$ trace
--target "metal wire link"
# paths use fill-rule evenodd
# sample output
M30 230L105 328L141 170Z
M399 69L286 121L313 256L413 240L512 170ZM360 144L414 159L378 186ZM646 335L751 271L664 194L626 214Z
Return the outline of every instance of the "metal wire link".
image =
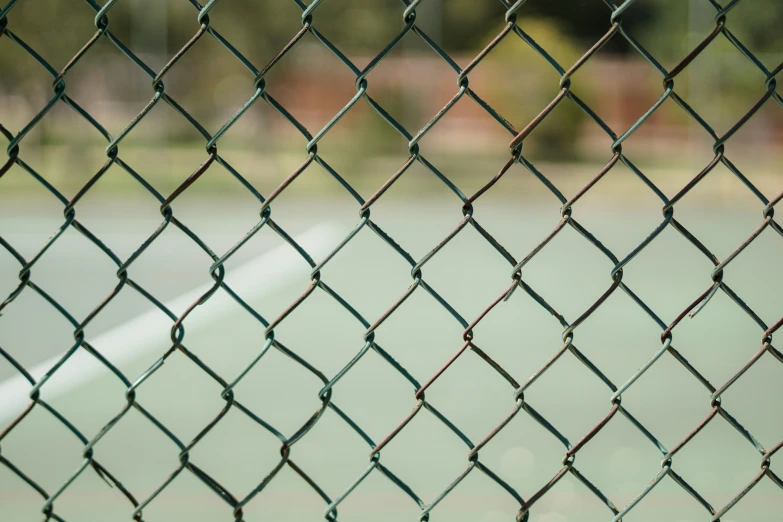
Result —
M63 208L62 223L32 258L23 257L11 243L0 236L0 244L19 264L18 285L0 305L0 313L26 291L39 295L72 325L74 340L62 358L38 381L11 354L0 347L0 355L30 382L30 403L20 415L0 431L0 463L41 495L44 520L64 521L56 510L57 499L88 467L123 493L133 508L132 519L141 522L145 510L183 470L195 476L228 505L235 521L245 521L244 508L288 466L324 501L324 518L338 521L338 507L371 473L384 475L420 509L419 521L428 521L440 502L468 475L478 470L518 503L517 522L526 522L539 501L568 473L607 506L607 520L619 521L667 477L700 503L711 521L718 521L765 477L783 489L783 479L773 471L772 462L783 441L767 450L721 403L722 394L767 352L783 364L783 354L773 346L773 337L783 324L783 317L769 326L727 285L725 270L767 227L783 238L783 230L774 218L774 208L783 198L783 192L769 199L727 158L726 144L770 99L783 106L775 84L783 63L770 71L729 29L730 10L741 0L731 0L725 5L707 0L715 9L715 28L671 70L667 70L625 28L622 15L636 0L615 3L605 0L607 32L573 64L560 64L517 23L525 17L525 0L501 0L505 10L499 34L462 69L417 23L417 9L423 0L401 0L399 15L403 28L361 69L317 29L321 0L292 0L301 11L301 26L271 61L258 69L212 25L209 13L219 5L230 10L230 2L189 0L196 16L192 38L157 72L135 54L111 31L113 0L102 6L94 0L85 0L94 12L95 32L59 72L13 31L12 13L19 0L10 0L0 10L0 35L34 59L52 78L50 99L22 129L13 131L0 124L0 132L7 142L5 161L0 168L0 178L15 165L57 198ZM454 95L418 132L410 132L369 95L370 73L412 32L455 72L456 83ZM421 141L464 96L472 100L509 133L509 157L491 180L468 197L425 156ZM574 74L612 39L622 38L662 76L662 94L633 125L617 134L575 92ZM712 138L714 159L670 199L626 156L622 145L670 98ZM321 129L312 133L272 96L276 85L266 80L268 75L308 32L355 76L355 94ZM765 93L752 108L721 136L676 91L677 77L718 38L724 38L763 74ZM451 232L418 261L371 218L372 207L416 162L448 187L463 213ZM164 80L201 38L211 38L226 49L254 78L246 103L212 135L166 91ZM556 96L522 130L517 130L470 87L469 74L506 38L517 39L541 56L559 74ZM524 142L560 103L575 103L611 140L605 166L569 198L525 157ZM351 232L322 259L315 260L272 218L273 202L315 163L321 167L357 202L358 222ZM713 264L711 285L672 321L660 318L623 280L624 271L668 226L674 229ZM724 292L762 331L759 350L726 382L715 387L674 347L677 326L686 316L700 312L718 291ZM319 154L319 142L358 103L366 103L407 143L408 159L366 200ZM675 217L675 205L719 164L724 165L762 203L760 226L726 258L721 261ZM625 165L661 201L663 218L649 236L624 256L617 256L577 220L576 203L619 163ZM270 320L255 311L225 280L227 261L262 228L271 229L307 262L312 269L308 286L278 317ZM106 140L106 162L70 200L26 162L25 138L56 104L65 104ZM302 163L276 188L264 196L220 154L222 136L260 99L283 117L302 135ZM150 101L115 137L68 95L68 75L101 38L108 41L151 82ZM577 317L566 320L524 277L524 266L569 226L612 263L604 293ZM516 165L521 165L562 203L552 231L519 260L487 231L474 216L474 204ZM141 376L127 376L90 345L85 329L106 306L128 287L171 318L170 347ZM626 294L661 330L661 346L640 369L621 383L613 383L577 346L579 327L617 290ZM411 285L379 318L367 318L322 279L323 268L366 227L410 265ZM526 381L518 380L482 349L475 333L478 324L519 290L552 315L563 329L562 342L548 361ZM704 419L670 450L622 404L623 394L665 354L674 357L708 392ZM159 102L168 105L205 140L204 162L168 196L160 193L123 158L123 141ZM469 225L509 264L510 281L478 317L468 320L425 279L426 264ZM414 292L427 293L464 329L456 353L422 384L381 346L375 332ZM113 165L122 170L159 202L160 226L126 259L122 259L78 220L78 203ZM760 454L760 472L727 505L714 507L676 470L676 456L708 423L724 421L739 432ZM279 440L279 461L246 496L236 496L196 464L190 453L232 408L239 411ZM578 453L619 414L629 420L662 455L661 469L627 506L617 506L577 467ZM418 415L431 415L466 443L467 466L436 497L425 502L382 461L382 451ZM481 441L473 442L426 398L426 390L468 352L474 353L514 390L509 412ZM36 282L36 263L69 227L78 231L116 265L117 284L81 322ZM180 440L141 404L135 392L176 353L187 358L220 386L225 405L191 441ZM201 177L219 165L258 200L259 221L233 246L219 255L177 217L173 203ZM221 291L233 299L265 328L263 347L238 376L221 376L188 349L184 324L190 313ZM279 351L323 383L316 395L320 406L291 434L283 433L243 404L233 390L271 349ZM95 458L93 449L134 408L177 447L179 464L145 499L134 495ZM125 386L125 404L99 432L85 435L40 396L42 388L67 360L82 349L98 360ZM213 260L208 272L213 286L178 316L133 279L133 265L170 225L179 229ZM371 350L413 387L412 411L380 441L373 440L332 397L336 384ZM526 399L525 392L562 357L575 357L611 391L606 410L590 430L573 443ZM323 292L363 326L363 338L351 340L360 350L331 378L301 356L275 332L291 313L316 292ZM562 461L549 463L553 477L526 499L481 461L479 452L523 410L564 446ZM34 409L45 410L83 444L81 466L55 491L47 491L2 452L2 442ZM307 436L329 408L370 447L367 467L345 491L333 498L294 461L297 443Z

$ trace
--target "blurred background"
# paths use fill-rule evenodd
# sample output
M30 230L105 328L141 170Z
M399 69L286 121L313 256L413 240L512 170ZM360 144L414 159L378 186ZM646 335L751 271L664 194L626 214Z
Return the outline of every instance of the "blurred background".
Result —
M414 135L457 92L456 73L412 32L369 74L369 94ZM618 34L574 76L573 90L619 135L641 116L662 93L660 74ZM355 75L309 33L267 76L267 91L314 134L353 97ZM166 77L166 91L212 134L253 94L253 75L212 37L202 39ZM765 92L763 74L724 38L719 38L676 79L676 91L720 134L729 129ZM470 87L519 130L523 129L558 92L558 73L541 57L514 35L507 38L470 74ZM152 97L151 79L103 38L67 76L68 94L116 136ZM478 165L500 166L507 156L508 133L472 100L462 99L424 141L428 159L451 177L470 176ZM156 72L197 32L196 10L188 1L123 0L111 8L110 30ZM671 69L714 28L714 9L707 1L658 0L636 3L624 17L624 26L664 67ZM44 165L48 179L68 190L78 187L95 171L89 158L100 164L106 142L72 111L60 103L24 140L25 151ZM211 24L260 70L300 29L301 8L289 0L239 1L210 11ZM626 152L641 168L696 172L710 160L711 140L696 122L669 99L627 143ZM609 29L608 8L600 1L571 0L563 2L530 2L521 13L519 24L566 69ZM142 172L161 180L182 175L204 156L202 139L186 120L161 103L123 143L123 157ZM14 6L10 27L56 69L60 70L94 33L94 12L87 3L34 0ZM220 142L222 155L246 176L263 185L284 155L300 157L305 141L295 128L264 103L257 103ZM331 0L318 7L318 29L361 69L401 30L403 5L398 0L376 0L371 7L346 0ZM417 24L463 67L503 29L503 3L496 1L432 0L418 7ZM364 102L359 104L324 138L322 150L328 162L349 181L361 180L369 158L403 162L407 152L406 142ZM558 163L557 176L569 171L563 164L601 165L609 158L609 141L603 131L572 103L562 103L526 141L525 155L531 160ZM17 131L51 98L51 79L31 57L7 38L0 39L0 107L5 127ZM742 1L732 12L729 28L770 70L780 63L783 44L777 30L783 14L775 0ZM757 177L771 175L781 131L780 110L768 103L731 141L732 154L753 157ZM4 181L6 191L26 184L18 175ZM212 176L198 187L215 184L231 190L222 177Z
M458 92L457 73L417 35L411 32L368 74L368 93L413 136ZM421 139L421 154L468 197L486 184L508 160L511 134L466 95ZM266 91L314 135L356 95L355 75L309 32L266 76ZM572 77L572 91L620 135L657 101L663 90L661 74L618 33ZM164 76L165 91L212 135L254 95L253 73L208 33ZM734 126L766 93L764 74L721 35L675 79L675 90L720 136ZM462 203L438 177L417 162L372 206L372 219L419 261L460 222ZM567 98L524 140L524 157L566 196L574 194L611 159L611 138ZM623 145L623 152L669 199L713 160L713 138L670 98ZM361 100L318 142L318 154L366 200L409 159L408 142ZM557 96L559 76L549 63L511 33L469 74L470 88L520 131ZM59 103L21 140L19 157L68 200L106 163L106 139L65 103ZM670 226L624 268L624 281L667 325L711 285L713 264ZM66 75L66 93L116 137L154 96L150 77L103 37ZM268 195L307 158L303 134L261 99L219 140L218 153L262 195ZM573 216L621 260L661 224L662 199L620 163L574 205ZM611 284L612 261L568 226L524 268L523 279L570 321L581 316ZM476 219L517 259L522 259L559 224L561 202L524 166L515 164L502 180L474 203ZM161 101L119 144L119 157L165 197L206 161L205 140L184 117ZM676 219L723 260L761 225L764 203L721 163L676 205ZM674 345L718 388L758 351L763 328L721 291L703 311L674 328ZM575 344L618 386L660 348L660 327L619 289L575 331ZM623 395L623 404L670 450L710 412L710 393L674 358L666 354ZM365 227L323 270L322 278L372 323L406 291L411 281L408 263ZM468 226L423 268L424 278L469 322L508 287L511 267L483 238ZM116 164L76 204L77 219L124 260L161 224L159 201ZM484 319L475 342L522 383L562 346L562 325L519 290ZM717 510L729 503L759 472L760 454L725 420L717 418L675 458L674 469ZM422 384L461 347L463 329L440 304L419 289L377 332L376 340ZM258 222L260 203L229 171L214 163L173 205L174 214L220 256ZM37 262L30 277L81 322L117 285L116 264L72 227ZM435 417L424 411L383 451L382 462L429 504L466 468L467 445ZM622 509L659 473L662 455L630 422L618 415L578 455L576 467ZM193 450L191 459L240 498L250 492L279 460L280 441L234 408ZM427 392L427 398L476 444L512 410L512 388L475 355L466 352ZM294 237L325 223L331 232L304 248L328 252L358 224L360 205L327 171L314 163L273 202L274 220ZM109 29L156 73L198 32L197 9L186 0L120 0L109 10ZM217 384L177 352L138 390L138 400L186 444L224 407ZM331 378L363 347L363 327L326 293L317 291L275 330L277 338ZM334 387L334 400L377 444L415 405L413 386L372 350ZM706 0L638 0L623 14L623 27L669 71L715 28L715 8ZM319 408L319 378L272 350L237 387L237 397L288 437ZM176 445L133 410L95 447L96 457L142 501L179 465ZM208 13L212 26L260 71L301 29L301 9L291 0L222 0ZM568 353L525 393L528 401L574 443L608 412L610 389ZM518 13L518 24L566 70L610 29L609 10L602 0L529 0ZM404 5L397 0L324 0L313 13L313 25L361 70L401 31ZM19 0L8 16L8 28L59 71L95 33L95 12L85 1ZM480 460L527 499L561 469L564 446L522 412L482 451ZM81 464L83 444L40 407L2 440L2 454L51 493L61 487ZM63 204L18 164L0 176L0 236L29 260L63 224ZM496 0L423 0L415 22L463 68L503 30L505 6ZM363 474L371 448L331 409L292 451L293 458L334 500ZM74 327L28 287L0 314L0 346L28 368L71 347ZM219 321L210 320L212 300L187 319L186 345L227 380L239 374L263 346L263 327L238 306ZM131 277L163 302L210 282L211 258L171 225L130 268ZM771 99L726 143L726 156L770 200L783 190L783 109ZM783 438L783 366L767 353L723 395L723 405L768 449ZM783 316L783 240L769 227L726 270L724 279L767 326ZM52 76L5 34L0 37L0 123L16 136L52 98ZM520 504L494 482L475 470L433 511L430 521L511 522ZM729 12L727 26L769 71L783 61L783 8L778 0L742 0ZM144 512L144 521L233 521L230 507L186 470ZM90 439L125 405L124 387L109 373L48 401ZM321 521L326 504L297 474L287 468L245 509L246 520ZM417 521L421 509L392 482L373 471L339 507L340 521ZM67 521L131 520L131 504L88 468L58 498L54 509ZM568 475L531 510L531 522L605 522L613 515L581 482ZM712 515L668 477L623 520L706 522ZM0 465L0 519L11 522L40 520L41 495ZM765 478L722 522L779 522L783 506L781 489ZM125 287L85 330L90 342L152 308L149 302ZM295 281L262 296L244 296L258 312L271 321L310 284L310 265L290 266ZM265 226L226 265L228 282L236 266L286 243ZM119 367L133 382L170 346L167 327L147 355ZM20 264L0 248L0 297L10 294L19 283ZM0 358L0 383L19 373Z

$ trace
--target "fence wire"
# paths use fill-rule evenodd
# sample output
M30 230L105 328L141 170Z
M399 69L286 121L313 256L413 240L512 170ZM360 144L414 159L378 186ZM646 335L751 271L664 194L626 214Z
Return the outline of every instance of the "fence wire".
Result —
M606 520L619 521L664 480L671 480L703 506L706 520L718 521L763 479L783 488L783 479L771 469L773 457L783 446L783 440L767 449L721 403L721 395L767 352L783 364L783 354L773 346L773 334L783 326L783 317L768 326L724 280L724 271L767 227L783 237L783 230L774 218L774 208L783 198L783 192L768 199L727 157L724 145L767 103L783 103L775 88L783 63L770 71L728 28L729 13L741 0L721 4L707 0L715 9L714 29L674 67L667 71L623 26L623 15L636 1L627 0L618 6L607 0L606 33L574 64L560 64L516 23L525 16L525 0L505 3L504 29L463 69L417 25L417 10L422 0L401 0L400 13L404 27L364 68L360 68L318 30L318 8L323 0L292 0L301 10L301 27L270 62L259 69L211 25L209 14L220 2L212 0L203 5L191 0L195 17L194 35L158 72L151 68L110 31L110 21L115 0L101 4L85 0L94 11L95 33L59 72L13 31L13 9L20 1L10 0L0 11L0 35L31 56L52 78L52 97L23 128L13 131L0 124L0 130L7 141L7 159L0 169L0 177L16 165L59 200L63 207L63 223L33 257L25 259L9 241L0 237L0 245L19 262L19 284L0 305L0 313L26 291L40 295L72 325L74 341L63 357L38 381L1 346L0 353L30 384L29 406L0 432L0 444L34 409L45 410L83 442L83 461L77 471L54 491L45 490L7 455L0 453L0 463L41 495L44 520L65 520L56 512L57 500L88 467L122 492L133 508L132 519L142 522L145 510L180 473L192 473L231 508L235 521L245 520L244 510L287 466L323 499L326 520L338 520L338 506L372 473L385 476L420 508L419 521L428 521L441 503L469 473L482 473L518 503L517 522L527 521L539 501L568 473L607 506ZM472 195L466 195L427 159L419 143L463 97L470 98L509 132L508 159L489 182ZM453 97L416 133L405 128L368 94L369 74L410 33L417 36L452 69L456 80ZM572 76L612 38L623 38L662 76L661 97L629 128L618 132L608 126L572 89ZM274 98L275 85L267 85L267 75L309 32L355 76L356 95L322 128L312 133ZM623 153L623 144L668 99L672 100L712 138L714 158L670 199ZM202 38L211 38L230 52L256 79L244 105L212 135L165 90L164 79ZM765 94L721 136L674 90L677 77L715 41L724 38L763 74ZM415 259L371 218L372 207L417 162L446 185L465 216L422 259ZM470 88L470 73L506 38L519 39L546 60L559 75L558 93L529 124L519 131ZM273 202L313 163L327 171L356 201L359 217L355 228L321 260L313 259L272 217ZM612 141L605 165L580 190L568 197L524 156L524 141L560 103L575 103ZM408 145L409 158L366 200L319 155L318 144L344 115L359 103L367 103ZM667 227L673 228L713 264L711 285L673 319L661 319L623 280L624 269ZM273 230L312 267L310 284L277 318L264 318L224 281L227 261L263 227ZM618 163L626 165L661 202L663 219L629 254L619 257L577 221L574 205ZM697 315L719 291L724 293L756 323L761 332L758 351L726 382L713 384L674 347L676 327L686 315ZM571 227L613 264L605 292L577 317L566 319L526 281L522 269L564 228ZM115 137L67 94L68 75L101 38L107 40L152 81L150 102ZM534 249L517 259L475 219L473 204L519 163L561 201L560 219ZM66 105L91 125L106 140L106 162L70 200L25 161L24 139L59 102ZM724 259L718 258L674 217L676 204L720 164L726 166L758 200L762 215L758 228ZM262 194L219 154L221 137L257 102L268 104L301 134L304 147L301 163L272 193ZM519 381L481 349L473 330L492 311L517 291L525 292L562 326L562 344L545 364L526 381ZM615 384L576 347L579 326L617 290L627 294L661 329L661 346L636 373ZM119 293L134 290L171 319L171 346L148 370L137 376L126 376L89 344L84 330ZM379 317L365 317L322 279L322 269L364 228L369 229L410 265L411 286ZM204 138L204 163L170 194L161 194L122 158L121 143L159 102L169 105ZM162 223L128 259L122 259L77 219L77 204L112 166L119 167L158 200ZM465 318L425 280L425 265L468 226L474 228L509 265L509 283L477 318ZM684 439L668 449L622 403L623 394L661 358L672 356L708 391L704 418ZM465 329L456 353L422 383L376 342L375 332L415 291L429 294ZM279 439L280 460L244 498L232 493L190 459L192 451L232 408L239 411ZM629 420L662 455L661 469L630 503L619 507L577 468L577 454L619 414ZM180 440L136 399L136 391L176 352L182 353L222 387L223 409L190 441ZM381 451L418 415L433 415L466 444L466 468L437 496L426 502L382 462ZM710 422L726 422L759 452L760 471L727 505L713 506L676 471L676 455ZM34 280L36 262L72 226L102 251L116 266L117 285L81 322ZM426 390L468 351L475 354L514 389L509 413L480 441L472 441L426 398ZM176 217L171 205L206 172L218 166L226 170L258 200L259 222L239 241L224 253L217 253ZM263 349L239 376L221 376L188 350L183 323L194 309L218 292L225 292L265 327ZM321 405L295 432L285 434L254 413L235 396L234 387L273 348L286 355L324 383L317 395ZM360 351L334 376L325 375L274 334L277 327L314 292L323 292L349 312L364 328ZM175 314L132 278L132 265L169 226L178 228L214 260L209 270L214 285L180 315ZM134 408L179 448L179 466L146 498L138 497L94 457L94 448ZM410 383L412 411L382 440L373 440L333 399L333 388L369 350L375 352ZM69 358L82 349L100 361L125 386L126 405L97 433L83 433L40 396L47 382ZM603 417L577 441L570 441L525 398L525 392L562 357L575 357L612 391ZM480 460L480 451L520 412L531 417L563 445L562 462L551 462L553 477L528 498L521 495ZM344 492L333 498L295 462L296 444L306 436L329 408L365 441L369 450L367 469Z

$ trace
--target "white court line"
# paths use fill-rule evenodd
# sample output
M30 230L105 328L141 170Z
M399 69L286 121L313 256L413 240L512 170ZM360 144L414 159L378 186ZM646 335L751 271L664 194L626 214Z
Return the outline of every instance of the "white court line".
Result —
M131 362L151 352L165 350L170 344L169 333L173 322L155 307L126 322L87 341L115 366ZM302 267L303 259L289 244L283 244L229 271L232 288L247 300L263 298L295 281L298 267ZM69 359L41 388L41 398L50 399L111 373L101 362L81 347ZM19 374L0 383L0 423L20 413L30 402L31 383ZM307 251L316 261L328 253L341 239L336 225L327 223L316 226L294 238L297 243L307 246ZM198 314L199 321L186 321L186 337L205 327L223 320L240 309L227 292L219 290L209 300L209 313ZM212 287L211 283L191 290L165 303L166 308L178 315ZM63 352L38 364L28 370L36 382L62 358ZM134 376L127 376L133 382Z

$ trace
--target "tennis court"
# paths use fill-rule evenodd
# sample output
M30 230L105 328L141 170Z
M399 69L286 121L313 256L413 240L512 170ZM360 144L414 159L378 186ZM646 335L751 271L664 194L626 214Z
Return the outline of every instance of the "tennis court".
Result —
M476 330L476 343L521 383L562 346L562 326L521 291L491 312ZM364 230L323 270L322 279L373 323L410 286L410 268L369 230ZM251 491L279 462L281 441L237 410L229 412L191 452L190 460L238 496ZM379 328L375 340L422 384L461 347L463 328L429 295L419 291ZM623 404L669 448L685 436L710 410L709 393L667 353L623 396ZM475 317L509 285L510 265L468 226L423 270L425 279L464 317ZM666 231L625 269L624 281L667 321L709 286L710 264L674 231ZM469 448L434 416L424 411L382 451L382 462L428 503L465 470ZM610 281L611 262L574 232L548 245L524 271L524 279L567 318L576 316L604 292ZM660 329L625 296L617 293L579 328L576 344L613 382L622 382L659 349ZM676 328L676 347L713 383L723 383L759 349L759 328L720 293L713 304ZM427 392L427 399L475 444L511 411L514 389L471 353L451 366ZM617 417L579 453L578 469L619 506L631 501L660 470L661 453L624 418ZM225 406L219 385L177 352L138 391L137 400L183 441L189 441ZM236 388L236 398L288 437L319 408L322 382L273 348ZM332 398L376 443L404 419L416 403L414 387L372 349L334 387ZM364 327L319 290L276 329L276 337L331 379L362 349ZM731 426L717 418L677 457L675 470L716 506L727 502L758 472L758 453ZM573 443L609 411L611 391L568 352L524 394L526 399ZM233 301L217 297L187 319L184 345L229 382L263 349L263 326ZM179 466L176 446L133 409L95 446L95 457L137 496L148 494ZM479 453L482 462L526 497L560 470L564 447L523 411ZM329 408L310 433L292 448L291 458L334 499L367 469L371 447ZM116 284L115 268L100 255L90 255L80 235L70 230L42 260L36 282L82 317ZM3 455L53 491L81 465L81 442L39 407L3 441ZM164 302L208 282L210 260L183 235L170 234L134 267L134 279ZM402 194L372 216L414 256L421 257L462 219L448 198L421 200ZM70 347L72 330L31 295L3 314L0 345L13 351L27 367ZM559 220L558 206L532 201L523 204L500 197L477 204L474 217L505 245L520 252L531 249ZM767 446L783 428L770 388L779 387L781 368L763 359L724 395L723 404ZM773 233L761 235L726 280L754 308L770 312L780 309L781 272L772 268L782 246ZM49 401L84 434L96 434L125 404L124 386L108 371ZM326 504L299 476L285 466L267 488L244 508L248 519L313 520L321 517ZM327 198L282 214L278 221L307 248L325 255L358 221L350 208L330 204ZM519 508L513 497L478 472L470 474L436 510L437 520L507 520ZM215 520L230 517L231 508L186 470L144 512L144 520ZM416 518L419 508L392 482L374 470L339 507L340 520L399 520ZM658 225L653 207L628 219L622 201L585 201L579 211L594 232L616 253L626 252ZM57 512L68 521L126 519L130 505L89 468L58 499ZM756 216L740 206L706 209L697 203L677 216L720 256L758 224ZM84 208L85 223L117 252L132 251L157 224L138 204L118 202L109 215L103 205ZM226 249L246 231L253 214L230 200L210 201L210 216L198 215L205 200L196 198L176 210L217 251ZM530 515L538 522L605 520L609 511L582 484L567 475ZM665 480L634 510L632 520L700 520L704 508L682 496L678 486ZM246 298L264 317L274 317L308 287L310 267L302 260L270 294L256 287ZM8 205L3 211L4 237L29 256L57 224ZM6 521L36 520L36 493L6 470L0 481ZM87 342L146 311L143 300L127 287L87 330ZM773 484L761 484L732 520L776 521L780 500ZM119 366L132 382L171 345L168 328L160 330L147 354ZM281 241L272 233L253 238L228 267L226 281L232 285L232 267L279 248ZM4 364L3 380L15 373ZM762 286L755 274L768 273Z

